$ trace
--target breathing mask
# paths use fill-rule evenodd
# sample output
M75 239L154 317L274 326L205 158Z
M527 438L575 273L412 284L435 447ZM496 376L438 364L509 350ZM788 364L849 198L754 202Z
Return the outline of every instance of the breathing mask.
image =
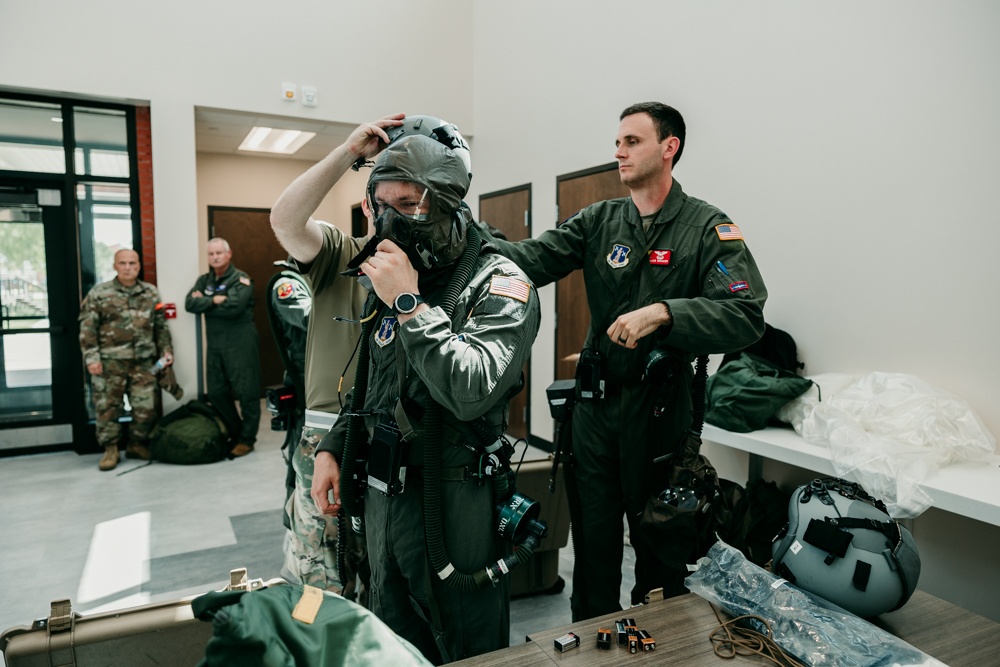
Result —
M451 264L461 256L466 246L466 232L470 220L461 201L468 189L470 178L466 163L456 151L430 137L423 135L410 135L395 141L386 148L376 161L368 184L367 193L370 209L376 213L375 227L377 238L391 240L404 249L415 269L422 271ZM413 209L400 211L390 206L377 204L377 190L380 183L388 182L412 183L416 186L419 202Z

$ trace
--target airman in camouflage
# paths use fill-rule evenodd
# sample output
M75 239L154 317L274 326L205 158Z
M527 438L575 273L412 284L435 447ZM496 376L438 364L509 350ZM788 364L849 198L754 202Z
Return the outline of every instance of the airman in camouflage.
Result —
M113 470L118 463L119 421L124 412L123 398L127 393L131 407L130 442L126 449L126 457L149 460L148 439L156 418L154 393L157 381L152 368L161 357L167 366L173 363L172 343L156 287L137 278L140 269L139 256L134 250L122 249L115 254L114 265L117 275L113 280L94 286L83 301L80 314L80 339L84 362L91 377L96 418L96 432L98 443L106 450L98 466L102 470Z

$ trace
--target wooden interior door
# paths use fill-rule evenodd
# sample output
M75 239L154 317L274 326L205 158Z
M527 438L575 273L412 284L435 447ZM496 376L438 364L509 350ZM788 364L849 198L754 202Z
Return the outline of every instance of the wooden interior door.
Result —
M525 185L481 195L479 202L480 221L487 223L500 230L509 241L518 241L530 237L531 233L530 217L531 199L531 185ZM527 439L530 432L530 357L523 370L525 379L525 389L517 394L511 401L509 423L507 432L511 437Z
M582 271L578 270L557 282L556 364L555 379L571 379L575 377L576 361L585 341L590 319ZM604 200L627 196L630 192L620 181L616 162L602 166L557 177L557 205L559 221L564 221L586 206Z
M287 258L287 254L275 238L269 222L270 209L219 207L210 206L208 210L209 236L227 239L232 251L232 264L249 275L253 279L254 297L254 321L260 340L261 396L265 386L282 384L284 369L267 315L265 289L271 277L280 270L272 263Z

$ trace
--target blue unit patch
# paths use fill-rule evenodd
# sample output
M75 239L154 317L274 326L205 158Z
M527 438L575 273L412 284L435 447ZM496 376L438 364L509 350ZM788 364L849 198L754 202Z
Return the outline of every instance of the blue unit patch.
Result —
M395 336L397 318L394 316L388 316L383 318L378 330L374 335L375 342L382 348L392 342Z
M622 244L615 244L612 249L612 250L607 256L607 263L613 268L617 269L625 267L629 263L628 255L631 249L629 247Z

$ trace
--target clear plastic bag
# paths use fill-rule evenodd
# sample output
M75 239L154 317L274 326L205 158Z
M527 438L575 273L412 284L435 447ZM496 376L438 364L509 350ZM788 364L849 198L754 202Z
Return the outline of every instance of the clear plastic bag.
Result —
M781 409L777 418L792 425L799 434L809 442L828 445L836 476L860 483L869 493L882 500L893 518L914 518L932 505L931 498L918 484L941 468L958 461L986 461L995 459L996 440L969 405L958 397L936 389L911 375L874 372L866 375L822 374L811 378L822 391L822 402L815 387Z
M685 579L685 585L693 592L724 609L733 616L750 615L758 616L770 624L774 640L787 654L812 667L908 667L913 666L944 667L944 663L918 650L904 641L860 618L838 608L791 585L747 560L740 551L719 541L698 561L696 570Z

